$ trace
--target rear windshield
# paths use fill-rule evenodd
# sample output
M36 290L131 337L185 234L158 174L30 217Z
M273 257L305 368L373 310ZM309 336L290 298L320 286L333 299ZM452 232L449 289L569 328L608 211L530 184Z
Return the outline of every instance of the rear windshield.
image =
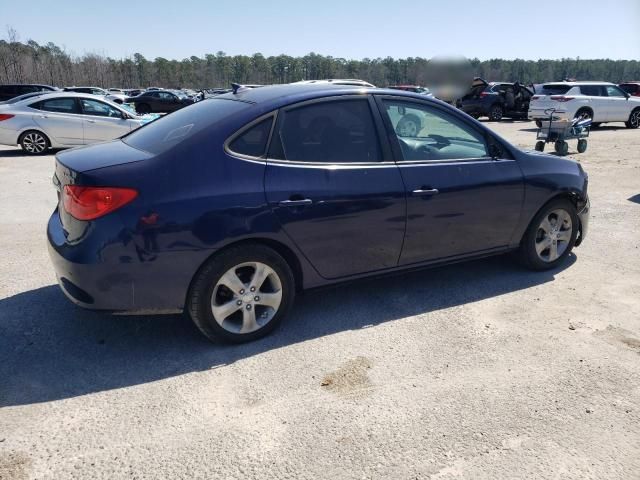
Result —
M209 99L176 111L133 131L121 139L127 144L135 148L155 154L161 153L210 126L238 112L250 107L249 103L227 99Z
M570 85L558 84L546 84L548 85L543 85L540 93L544 95L561 95L566 93L572 88Z

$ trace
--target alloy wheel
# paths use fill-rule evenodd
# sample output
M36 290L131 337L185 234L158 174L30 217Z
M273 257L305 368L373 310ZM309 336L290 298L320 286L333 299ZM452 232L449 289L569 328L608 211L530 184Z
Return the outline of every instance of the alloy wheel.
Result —
M32 153L42 153L47 147L47 142L45 138L40 134L35 132L29 132L22 140L22 144L27 152Z
M636 111L632 113L630 118L629 123L633 128L638 128L639 125L640 127L640 110L636 110Z
M211 298L211 309L215 320L223 329L236 334L245 334L253 332L263 327L272 320L278 311L282 302L282 283L276 271L264 263L256 262L246 262L233 267L220 277L213 290Z
M542 220L536 233L535 244L535 249L538 256L541 260L547 263L553 262L563 255L567 249L571 241L573 229L570 213L563 209L555 209L548 213Z

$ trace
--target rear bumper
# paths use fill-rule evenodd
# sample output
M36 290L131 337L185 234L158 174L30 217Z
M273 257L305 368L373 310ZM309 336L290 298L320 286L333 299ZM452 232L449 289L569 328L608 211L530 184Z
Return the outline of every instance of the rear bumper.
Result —
M534 108L530 108L527 115L529 120L549 120L550 116L548 112L546 113L547 108L542 108L538 109ZM556 110L552 115L559 120L570 120L569 116L569 112L565 110Z
M49 219L47 231L49 254L61 289L72 302L84 308L124 313L170 313L183 310L190 282L199 265L198 258L191 257L187 259L179 252L173 253L169 252L152 254L142 251L136 240L135 234L128 234L120 228L113 235L115 220L101 226L94 222L88 232L86 237L75 243L67 242L57 209Z
M11 145L9 146L17 145L17 141L19 134L15 129L0 128L0 144L5 145Z

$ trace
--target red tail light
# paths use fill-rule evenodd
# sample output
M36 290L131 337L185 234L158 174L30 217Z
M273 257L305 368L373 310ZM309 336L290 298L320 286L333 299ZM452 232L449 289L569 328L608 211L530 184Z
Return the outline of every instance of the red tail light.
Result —
M8 114L0 114L0 121L2 121L10 119L14 117L14 115Z
M76 219L81 220L92 220L103 216L125 205L135 199L138 194L136 190L128 188L106 187L89 187L73 185L65 185L63 192L63 205L65 210Z
M549 98L552 100L558 101L561 102L566 102L570 101L574 99L574 97L559 95L553 95Z
M491 93L489 92L483 92L485 91L481 92L479 96L482 98L482 97L486 97L487 96Z

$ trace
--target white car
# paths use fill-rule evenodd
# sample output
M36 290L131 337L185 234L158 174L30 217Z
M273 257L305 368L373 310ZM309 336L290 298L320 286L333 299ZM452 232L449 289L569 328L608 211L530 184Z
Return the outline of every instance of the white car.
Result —
M119 91L111 91L116 89L111 89L108 91L98 87L66 87L64 91L80 93L89 94L101 97L107 100L115 103L122 104L126 102L127 96L123 92Z
M14 103L0 106L0 145L20 145L27 154L41 154L49 148L62 148L88 144L115 139L155 119L158 115L138 116L117 105L92 95L67 92L47 93Z
M573 120L574 118L585 117L591 118L595 126L605 122L624 122L628 128L638 128L640 124L640 98L631 96L615 84L603 82L556 82L543 84L541 89L536 89L536 93L531 99L527 118L535 120L539 126L541 121L548 120L551 109L555 109L553 116L560 120Z

